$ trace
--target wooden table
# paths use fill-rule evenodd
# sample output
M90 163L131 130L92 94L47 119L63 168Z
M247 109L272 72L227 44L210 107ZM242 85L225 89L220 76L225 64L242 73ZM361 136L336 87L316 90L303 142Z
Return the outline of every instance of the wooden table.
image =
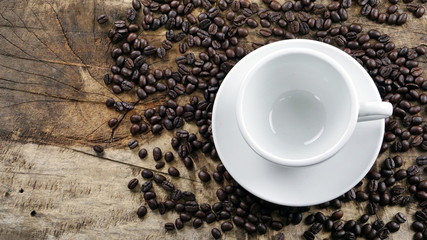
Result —
M0 1L0 239L208 239L211 227L219 227L218 223L206 225L195 231L190 225L174 233L165 233L164 223L176 219L176 213L168 213L162 216L157 211L151 212L142 220L135 215L136 210L144 201L140 193L129 191L126 186L130 179L137 176L142 168L155 168L151 158L144 160L139 159L135 151L125 147L131 137L128 131L130 124L127 120L112 134L106 123L111 117L123 117L113 110L105 108L104 102L109 97L117 98L102 81L103 75L108 72L111 62L109 55L110 44L106 34L110 26L96 24L96 17L104 12L111 20L121 18L130 6L130 0L121 1L107 0L47 0ZM367 28L376 28L390 35L398 47L405 46L411 47L427 43L427 25L426 16L420 19L409 18L409 22L402 27L380 25L359 16L360 7L355 5L350 12L350 18L347 22L363 23ZM197 177L197 171L188 171L178 162L174 162L181 172L181 178L173 181L180 188L193 191L200 202L214 202L216 198L214 193L218 186L214 181L204 185ZM391 239L410 239L413 233L409 228L413 218L409 216L417 209L416 203L405 207L388 207L379 211L378 216L387 222L399 211L405 212L410 220L402 226L399 232L391 235ZM149 134L141 136L140 143L150 151L155 146L161 146L164 150L171 149L169 141L173 133L164 132L161 137L154 137ZM343 204L344 219L358 218L364 211L365 203L352 203ZM278 232L270 230L265 236L248 236L241 229L226 233L223 239L270 239ZM297 226L287 226L282 230L288 239L298 239L308 227L302 224ZM155 95L137 106L133 113L161 104L164 98ZM205 168L211 171L217 164L200 155L196 160L196 169ZM411 165L418 154L415 150L401 154L405 161L405 166ZM98 158L90 146L100 144L107 147L105 154ZM162 40L165 32L145 36L152 41ZM156 63L160 69L174 60L172 52L164 62ZM134 99L133 95L119 95L124 100ZM248 37L249 42L259 37L255 32ZM427 69L425 62L426 58L422 57L422 68ZM379 156L380 161L390 154L386 153ZM29 214L36 210L35 217ZM159 171L166 173L166 167Z

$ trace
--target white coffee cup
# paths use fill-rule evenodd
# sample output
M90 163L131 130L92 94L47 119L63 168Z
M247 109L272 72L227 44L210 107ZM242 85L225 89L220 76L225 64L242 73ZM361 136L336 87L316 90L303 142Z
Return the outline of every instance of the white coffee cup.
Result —
M342 66L333 59L320 51L301 48L294 48L276 52L261 59L245 76L237 99L236 114L240 131L244 139L253 150L262 157L278 164L291 167L306 166L322 162L328 159L336 153L346 144L353 132L357 122L382 119L392 115L392 105L387 102L359 102L357 94L351 78Z

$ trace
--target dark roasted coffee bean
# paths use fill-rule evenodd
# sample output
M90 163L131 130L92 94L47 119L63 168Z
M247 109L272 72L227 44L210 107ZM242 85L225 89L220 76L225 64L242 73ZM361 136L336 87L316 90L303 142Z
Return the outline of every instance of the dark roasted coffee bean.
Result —
M271 29L267 28L262 28L259 30L259 34L264 37L268 37L272 35L272 33Z
M108 17L106 15L102 14L103 15L99 15L97 19L97 21L99 24L103 24L107 22L108 22Z
M153 158L156 162L157 161L161 160L163 155L161 149L159 147L155 147L154 149L153 147Z
M224 233L225 232L229 231L233 229L233 224L229 221L225 221L227 222L223 222L221 225L221 229Z
M132 6L136 11L137 9L137 11L141 9L141 4L139 0L132 0Z
M424 231L425 227L425 226L422 222L418 221L414 221L411 226L414 231L419 232Z
M193 227L197 229L198 228L202 226L203 225L203 221L199 218L195 218L193 221L192 226L193 224Z
M406 216L402 213L400 212L396 214L395 217L396 222L401 223L405 223L407 219Z
M104 152L104 148L103 147L99 145L95 145L94 147L93 145L93 150L98 154L100 154Z
M420 174L420 168L418 166L414 165L412 166L410 166L407 170L408 177L409 176L415 176Z
M162 184L162 182L166 180L166 177L162 175L158 174L155 174L153 178L156 183L158 184Z
M131 179L128 184L128 188L131 190L135 188L138 184L139 183L138 179L134 178L135 179Z
M368 214L364 214L359 218L358 222L359 220L359 223L363 224L367 222L369 219L369 215Z
M199 171L198 175L199 179L203 182L209 182L211 179L211 177L207 171L203 170Z
M281 230L283 228L283 224L281 222L277 221L273 221L270 226L273 230Z
M166 230L170 231L175 230L175 226L174 223L170 222L167 223L166 222L164 226Z
M303 236L305 240L313 240L315 239L315 235L311 232L309 231L305 231L303 234Z
M147 193L148 192L152 189L152 182L150 181L148 181L144 183L141 186L141 192ZM144 199L145 197L147 201L148 200L155 197L155 194L154 193L150 193L150 194L146 196L144 194ZM153 197L151 197L149 196L153 195Z
M154 210L158 208L158 204L157 200L153 198L154 199L151 199L147 200L147 203L150 209L153 210Z
M142 206L138 208L137 213L138 217L140 218L144 217L147 213L147 208L144 206Z
M213 228L211 231L211 234L214 239L220 239L222 235L221 231L217 228Z
M367 211L369 215L375 215L377 213L378 209L378 207L376 203L368 203L367 207Z
M143 178L148 179L153 177L153 172L151 170L145 169L143 170L142 170L141 174Z
M391 221L387 223L386 226L387 228L391 233L396 232L400 229L400 225L396 222L395 221Z
M171 192L175 189L174 185L170 182L166 180L164 180L161 184L162 188L169 192Z
M180 172L174 167L170 167L168 170L169 175L170 175L174 177L178 177L180 174Z

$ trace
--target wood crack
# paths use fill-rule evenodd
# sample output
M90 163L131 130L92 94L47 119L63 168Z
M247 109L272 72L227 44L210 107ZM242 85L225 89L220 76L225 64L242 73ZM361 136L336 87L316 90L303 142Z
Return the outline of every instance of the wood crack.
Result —
M71 102L77 102L88 103L103 104L103 102L91 101L79 100L81 99L68 98L57 96L52 95L48 94L38 93L25 90L19 89L10 88L6 87L1 87L0 89L4 89L12 91L16 91L26 93L48 97L64 100Z
M31 175L47 176L51 176L60 177L62 178L66 176L62 175L53 174L41 173L27 172L11 171L4 171L0 170L0 173L9 173L14 174Z
M166 175L170 175L166 172L163 172L156 169L149 168L140 166L133 164L124 162L114 159L102 156L100 156L83 151L72 148L66 147L63 148L70 150L90 156L112 162L131 167L153 171L153 172ZM195 182L203 184L200 181L190 178L180 176L176 178L178 178L188 180L194 182Z
M37 34L36 34L32 31L31 31L27 28L25 29L29 32L41 43L52 53L54 54L56 58L60 59L61 61L66 62L57 54L43 41L39 38ZM23 21L21 17L17 14L14 12L13 12L20 20L25 27L26 27L25 21ZM78 72L76 69L72 68L75 73L79 73ZM60 72L64 74L65 77L65 74L61 69ZM41 23L39 19L36 17L40 23Z
M0 53L0 55L24 60L41 62L48 63L58 64L74 66L79 67L88 67L92 68L109 69L106 67L93 65L89 65L78 63L62 61L51 60L34 58L28 58L20 56L13 55L8 53Z
M23 70L17 69L0 64L0 66L6 68L17 71L18 72L24 73L26 74L35 75L43 78L47 78L64 85L69 87L76 91L76 92L86 94L92 94L100 96L108 97L110 97L103 94L99 93L88 92L79 90L79 89L71 85L55 79L56 78L49 77L51 76L46 76L44 75L31 72L28 72Z

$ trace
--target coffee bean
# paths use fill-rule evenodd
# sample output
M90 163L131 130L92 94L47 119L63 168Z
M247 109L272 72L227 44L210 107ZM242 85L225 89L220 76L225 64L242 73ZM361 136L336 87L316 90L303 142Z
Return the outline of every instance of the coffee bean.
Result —
M175 167L170 167L168 170L169 175L176 177L177 177L181 174L180 173Z
M419 232L423 231L425 229L425 225L422 222L418 221L414 221L411 226L414 231Z
M175 189L174 185L170 182L166 180L164 180L161 184L162 188L169 192L171 192Z
M166 178L166 177L162 175L158 174L155 174L153 178L156 183L158 184L162 184L164 180L165 182Z
M223 222L221 225L221 229L224 233L225 232L229 231L233 229L233 224L229 221L225 221L227 222Z
M129 141L128 146L130 149L134 149L135 148L139 145L138 141L133 139L134 140Z
M148 179L153 177L153 172L150 170L145 169L143 170L142 170L141 174L143 178Z
M137 11L141 9L141 4L139 0L132 0L132 6L136 11L137 9Z
M135 179L131 179L128 184L128 188L131 190L135 188L138 184L139 183L138 179L134 178Z
M152 182L150 181L146 181L148 182L143 183L141 187L141 192L147 193L148 192L150 193L148 194L144 194L144 198L147 200L152 199L150 198L155 198L155 196L154 192L149 192L152 188Z
M405 215L403 213L399 212L395 215L395 219L397 223L405 223L407 219Z
M199 179L203 182L209 182L211 179L211 177L207 171L203 170L199 171L198 175Z
M103 24L107 22L108 22L108 17L106 15L102 14L103 15L99 15L97 19L97 21L99 24Z
M264 37L268 37L272 35L272 31L268 28L262 28L259 30L259 34Z
M407 172L408 176L415 176L420 174L420 170L418 166L414 165L409 167L408 166Z
M147 208L144 206L140 206L137 211L137 214L139 218L140 218L144 217L147 213Z
M313 240L315 239L315 235L311 232L309 231L305 231L303 234L303 236L305 240Z
M163 155L161 149L159 147L155 147L154 149L153 147L153 158L156 162L157 161L161 160Z
M213 228L211 231L212 237L215 239L220 239L222 235L221 231L217 228Z
M367 211L369 215L375 215L377 213L378 209L378 207L376 203L368 203L367 207Z
M104 152L104 148L103 147L99 145L95 145L94 147L93 145L93 150L98 154L100 154Z
M184 166L188 169L190 170L192 169L194 165L193 160L189 157L185 157L183 161L184 162Z
M195 218L193 221L193 227L197 229L198 228L202 226L203 222L200 218Z
M170 222L167 223L166 222L164 226L166 230L170 231L175 230L175 226L174 223Z
M143 148L139 150L138 155L141 159L145 158L147 155L148 154L146 149L144 148Z
M257 230L255 225L249 222L246 222L244 225L244 227L247 233L248 231L249 235L251 233L257 232L255 231Z
M150 209L153 210L157 209L158 208L158 204L156 199L152 198L152 199L147 200L147 203Z
M156 169L160 169L164 167L165 166L165 162L164 161L160 161L156 163L155 167Z

